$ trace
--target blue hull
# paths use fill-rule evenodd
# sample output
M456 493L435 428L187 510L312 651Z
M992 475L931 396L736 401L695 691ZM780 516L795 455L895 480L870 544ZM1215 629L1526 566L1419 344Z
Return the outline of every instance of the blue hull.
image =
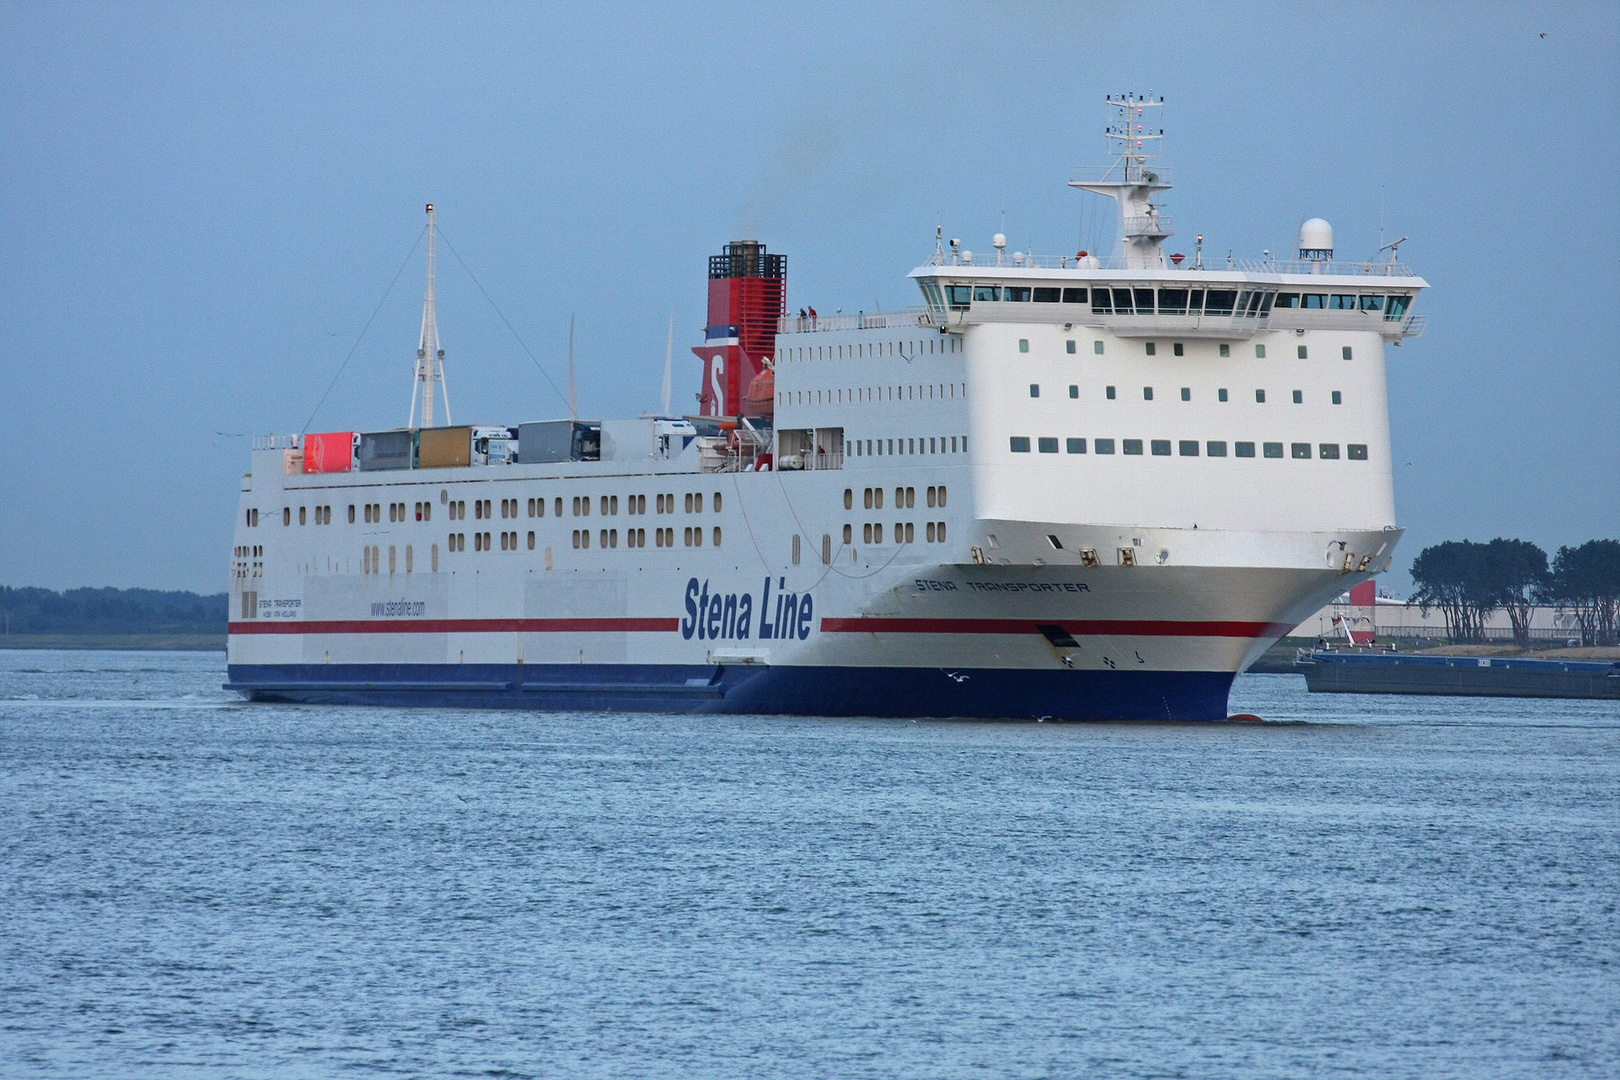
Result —
M228 688L255 700L318 704L520 709L738 713L843 716L1025 718L1128 720L1225 720L1232 672L1121 672L827 667L588 665L321 665L230 665Z

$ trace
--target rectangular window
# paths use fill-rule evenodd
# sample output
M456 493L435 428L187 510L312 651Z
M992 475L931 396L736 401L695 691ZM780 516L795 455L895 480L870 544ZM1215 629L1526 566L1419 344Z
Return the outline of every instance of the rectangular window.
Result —
M1272 459L1281 459L1283 456L1283 444L1279 442L1265 442L1263 445L1263 454L1265 458Z
M1158 289L1158 310L1160 314L1167 314L1180 315L1185 313L1187 302L1187 289Z
M1094 450L1096 454L1103 455L1111 455L1115 453L1115 440L1108 438L1098 438L1093 441Z
M1111 290L1113 301L1114 310L1116 314L1128 315L1133 313L1133 308L1130 289L1116 289Z
M1308 359L1308 351L1307 346L1301 345L1297 347L1297 355L1298 359Z
M1132 289L1134 297L1136 315L1150 315L1154 313L1154 289Z
M1040 394L1040 389L1039 384L1029 384L1029 394L1031 398L1039 398Z
M1156 355L1156 342L1146 342L1145 347L1146 355L1151 356Z
M1342 346L1342 358L1345 360L1350 360L1353 358L1352 347L1348 346Z
M1278 293L1273 306L1277 308L1293 309L1300 307L1300 295L1292 293Z
M1336 390L1331 392L1331 401L1333 405L1338 405L1342 404L1342 395L1340 391Z
M1109 289L1093 288L1091 292L1091 302L1093 314L1112 314Z
M1337 460L1340 456L1340 449L1339 444L1333 443L1323 443L1319 445L1319 454L1321 459L1328 460Z
M1227 457L1227 443L1224 441L1212 440L1206 442L1205 450L1208 456L1213 457ZM1252 455L1252 443L1251 445L1251 457Z
M1189 296L1187 314L1192 315L1199 315L1203 311L1205 295L1204 290L1191 290Z
M1355 310L1357 306L1357 297L1353 295L1335 294L1330 296L1329 310Z
M1195 457L1199 456L1199 444L1197 440L1180 440L1178 444L1178 452L1180 456L1189 457Z
M1030 452L1030 441L1028 437L1014 436L1010 438L1010 451L1013 453L1026 453Z
M996 286L978 286L974 288L974 300L980 302L1000 300L1000 288Z
M1242 441L1234 442L1234 456L1240 458L1251 458L1255 457L1255 443Z
M1153 389L1150 385L1143 388L1143 399L1147 401L1153 400Z
M1116 397L1116 388L1111 385L1105 388L1105 395L1107 400L1114 400Z
M1070 454L1086 454L1086 440L1083 438L1066 438L1066 451Z
M1077 384L1071 384L1069 387L1069 397L1072 399L1078 399L1078 388Z
M1139 439L1124 439L1122 448L1125 455L1133 455L1140 456L1143 452L1143 440Z
M1173 355L1180 357L1185 355L1184 350L1184 343L1173 343Z
M1155 439L1150 442L1151 452L1153 456L1171 456L1171 441L1166 439ZM1197 444L1193 444L1195 449Z
M1206 298L1205 313L1215 316L1230 316L1233 312L1238 293L1234 290L1208 290Z
M1181 400L1184 401L1190 401L1191 397L1190 388L1186 387L1182 387L1180 392Z
M1307 443L1290 443L1291 456L1293 459L1308 460L1312 457L1311 449L1311 444Z
M1059 303L1062 299L1062 289L1058 287L1035 287L1033 291L1033 301L1039 303Z
M1218 396L1218 401L1223 403L1228 401L1228 390L1225 388L1219 388L1217 392Z
M1364 295L1360 297L1359 308L1363 311L1383 311L1383 305L1384 297L1380 295Z
M1031 298L1031 287L1007 286L1003 288L1003 302L1029 302Z
M1302 391L1298 390L1294 390L1292 393L1292 399L1294 404L1302 404Z
M1256 358L1266 358L1266 347L1262 344L1257 344L1255 347L1255 354Z
M1066 341L1066 353L1073 356L1076 352L1076 342L1071 339Z
M1029 353L1029 344L1028 339L1020 339L1018 345L1019 353Z
M1058 453L1058 439L1055 437L1040 437L1038 440L1038 452L1045 454L1047 453L1054 454Z
M1094 342L1094 354L1099 355L1104 355L1104 341L1098 340Z
M1222 358L1230 358L1230 344L1219 344L1219 356Z
M1255 394L1255 399L1257 403L1264 403L1266 399L1265 392L1263 389L1256 389Z
M965 310L970 306L972 297L972 287L963 285L949 285L944 288L948 304L952 310Z
M1327 307L1327 294L1302 294L1302 307L1307 310L1325 310Z
M1368 448L1366 444L1349 444L1347 448L1347 455L1350 460L1368 460Z
M1064 288L1062 291L1062 302L1067 303L1082 304L1087 302L1087 290L1083 288Z

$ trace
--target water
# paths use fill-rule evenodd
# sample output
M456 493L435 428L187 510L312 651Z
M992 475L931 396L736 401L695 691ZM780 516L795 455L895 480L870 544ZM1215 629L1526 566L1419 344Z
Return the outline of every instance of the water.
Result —
M1297 676L1244 676L1231 703L1280 725L1075 725L413 711L251 706L230 700L219 654L0 652L0 1073L9 1076L653 1076L1564 1077L1620 1074L1620 712L1614 703L1311 695Z

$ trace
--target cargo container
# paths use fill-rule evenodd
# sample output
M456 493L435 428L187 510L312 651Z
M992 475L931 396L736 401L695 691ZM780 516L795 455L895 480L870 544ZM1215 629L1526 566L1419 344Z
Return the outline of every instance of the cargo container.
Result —
M414 467L416 432L408 428L377 433L362 433L359 438L358 462L360 471L372 471L409 469Z
M470 465L472 460L472 442L473 428L465 426L421 429L419 433L417 468L464 467Z
M354 454L355 432L339 432L306 434L303 438L303 471L308 474L338 473L352 471L354 466Z
M521 424L519 428L519 462L526 464L572 461L596 461L601 459L601 423L592 421L559 420Z

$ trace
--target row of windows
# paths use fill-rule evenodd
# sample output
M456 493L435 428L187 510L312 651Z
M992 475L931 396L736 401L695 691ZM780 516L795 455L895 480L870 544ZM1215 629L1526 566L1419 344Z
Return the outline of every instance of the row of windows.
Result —
M1157 356L1157 347L1159 343L1155 341L1148 341L1143 343L1146 356ZM1254 357L1261 359L1267 358L1267 348L1265 344L1254 344ZM1185 357L1185 344L1180 342L1172 342L1173 355L1177 357ZM1105 355L1105 343L1101 340L1093 340L1093 354L1098 355ZM1298 359L1309 359L1308 345L1296 345L1296 355ZM1218 353L1221 358L1230 358L1230 343L1220 343L1218 347ZM1018 339L1018 352L1026 354L1030 352L1030 339ZM1341 346L1341 360L1353 360L1353 346ZM1070 355L1077 354L1076 341L1068 338L1065 342L1066 353Z
M1119 445L1123 455L1143 455L1145 444L1151 456L1173 456L1172 445L1176 456L1200 457L1200 444L1199 440L1139 439L1121 439ZM1228 457L1228 443L1223 440L1209 440L1203 444L1203 456L1221 458ZM1257 443L1249 441L1237 441L1231 444L1232 456L1240 458L1255 458ZM1058 454L1060 441L1059 437L1036 437L1035 446L1040 454ZM1116 450L1116 440L1109 438L1091 439L1092 452L1101 455L1113 455ZM1313 444L1306 442L1289 443L1289 456L1295 459L1312 459ZM1340 443L1319 443L1316 456L1324 460L1340 459ZM1087 454L1087 439L1071 437L1062 440L1067 454ZM1264 458L1283 458L1285 444L1281 442L1264 442L1259 444ZM1368 460L1368 444L1348 444L1346 456L1349 460ZM1031 438L1023 436L1010 436L1011 453L1030 453Z
M845 444L853 451L854 456L883 456L933 454L967 452L967 435L930 437L875 439L854 439Z
M1330 394L1330 400L1333 405L1343 405L1343 391L1333 390ZM1180 401L1189 402L1193 400L1191 387L1181 387L1180 392ZM1304 404L1304 394L1302 390L1295 389L1291 392L1293 404ZM1254 393L1256 403L1263 403L1267 402L1267 393L1265 389L1257 388ZM1117 400L1117 390L1115 386L1110 385L1105 387L1105 399L1110 400ZM1144 386L1143 391L1143 401L1155 401L1153 386ZM1224 403L1229 401L1229 393L1227 388L1217 388L1217 400ZM1071 399L1079 399L1079 388L1077 384L1069 384L1068 395ZM1030 384L1030 398L1037 398L1041 396L1040 384Z
M683 539L685 547L702 547L704 542L704 530L702 526L694 527L689 526L684 529ZM614 549L619 546L619 529L603 529L598 532L597 543L599 548ZM646 546L646 529L642 528L625 529L625 546L631 548L641 548ZM577 529L572 531L572 544L575 549L589 549L592 545L591 529ZM655 545L660 548L675 546L674 528L655 528ZM722 529L717 526L712 528L712 546L720 547L723 539ZM535 532L528 533L528 547L532 550L535 546ZM516 547L516 534L514 533L514 550Z
M913 508L916 504L916 492L914 487L896 487L894 491L893 502L895 508ZM947 503L948 492L945 485L926 487L925 498L927 507L944 507ZM864 509L882 509L884 505L884 488L864 488L862 497ZM844 489L844 509L853 509L854 502L853 489Z
M946 285L944 299L952 310L967 310L973 303L1014 302L1089 304L1093 314L1110 315L1268 316L1274 307L1279 309L1364 311L1383 313L1385 318L1397 319L1404 315L1412 301L1412 294L1317 294L1234 289L1138 288L1061 288L1032 285ZM925 286L925 293L936 308L939 299Z
M872 342L777 349L777 360L791 362L813 360L848 359L892 356L910 357L920 355L952 353L961 351L961 338L953 335L943 339L933 338L908 342Z
M885 541L885 530L883 522L873 523L862 524L862 542L871 545L882 545ZM896 522L890 535L895 544L916 542L915 523L900 523ZM946 522L925 522L925 543L945 543L947 532ZM853 530L851 524L844 524L844 541L846 545L852 542Z
M777 395L777 405L819 405L928 400L952 400L966 397L966 383L912 384L883 386L779 391Z

